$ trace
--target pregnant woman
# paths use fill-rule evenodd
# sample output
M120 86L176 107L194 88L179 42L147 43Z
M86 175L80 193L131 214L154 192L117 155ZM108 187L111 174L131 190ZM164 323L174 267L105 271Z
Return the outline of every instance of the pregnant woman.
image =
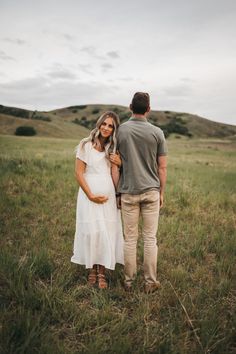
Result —
M77 148L76 157L76 178L80 186L78 194L76 216L76 229L74 243L74 253L71 259L72 262L84 265L89 269L88 284L93 286L97 283L99 288L103 289L107 288L107 283L105 275L105 268L114 270L117 262L123 264L123 239L120 212L117 208L116 201L115 189L119 179L119 166L121 163L119 156L116 152L116 139L117 129L119 125L119 118L115 113L110 111L103 114L98 120L95 129L91 131L89 136L81 141Z

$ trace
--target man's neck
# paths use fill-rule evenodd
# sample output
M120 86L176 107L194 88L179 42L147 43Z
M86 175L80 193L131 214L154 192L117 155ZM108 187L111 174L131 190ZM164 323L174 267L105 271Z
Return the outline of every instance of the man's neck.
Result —
M141 119L145 119L146 121L146 114L137 114L133 113L132 116L132 118Z

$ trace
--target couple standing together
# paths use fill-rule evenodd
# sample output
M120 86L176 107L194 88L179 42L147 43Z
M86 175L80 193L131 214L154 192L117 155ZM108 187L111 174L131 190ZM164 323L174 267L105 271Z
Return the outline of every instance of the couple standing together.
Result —
M88 137L82 140L77 148L76 157L76 178L80 186L77 203L76 220L76 229L74 243L74 253L71 259L73 263L82 264L89 269L88 284L93 285L97 284L100 289L107 288L105 269L114 270L116 263L124 264L125 288L130 291L136 275L137 267L136 261L139 219L142 218L142 233L144 244L144 269L145 291L152 292L161 285L157 279L157 256L158 250L156 236L158 225L159 211L163 204L164 192L166 180L166 158L167 150L164 135L161 129L147 122L147 116L150 110L150 99L148 93L136 92L130 105L132 115L130 119L119 126L119 117L113 112L106 112L98 120L95 128ZM120 210L116 207L121 205L124 234L123 238Z

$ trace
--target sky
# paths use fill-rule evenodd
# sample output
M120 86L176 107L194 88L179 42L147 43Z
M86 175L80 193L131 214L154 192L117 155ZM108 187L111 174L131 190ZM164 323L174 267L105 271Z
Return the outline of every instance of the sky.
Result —
M216 121L236 125L236 0L118 0L40 0L0 0L0 104L36 110L48 110L82 104L117 104L128 106L134 93L138 91L149 92L151 97L151 109L156 110L168 110L191 113Z

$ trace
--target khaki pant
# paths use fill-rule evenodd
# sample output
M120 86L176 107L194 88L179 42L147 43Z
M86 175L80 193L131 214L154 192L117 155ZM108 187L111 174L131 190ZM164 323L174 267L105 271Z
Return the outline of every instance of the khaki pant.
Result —
M125 243L124 241L125 279L126 282L132 282L137 272L137 266L136 257L137 251L138 229L140 214L142 218L142 234L144 242L144 277L146 283L156 283L157 281L156 277L157 269L157 254L158 250L156 236L158 225L160 202L159 191L155 190L151 190L138 195L122 194L121 198L122 218L123 216Z

